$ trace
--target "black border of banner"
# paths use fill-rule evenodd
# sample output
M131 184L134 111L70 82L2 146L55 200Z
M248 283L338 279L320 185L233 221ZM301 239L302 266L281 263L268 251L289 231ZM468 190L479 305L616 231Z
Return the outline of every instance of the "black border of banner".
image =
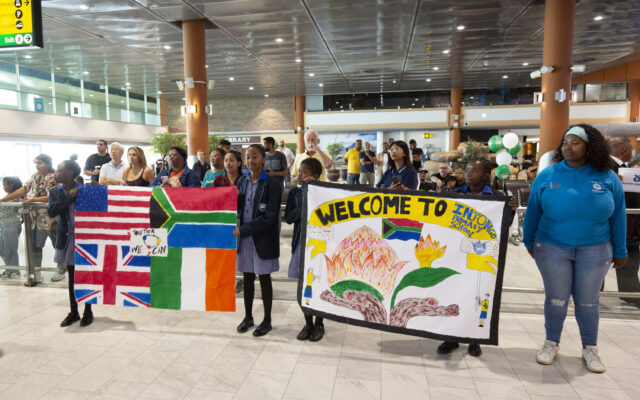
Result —
M296 299L303 312L335 321L384 331L452 342L498 345L499 316L501 303L503 279L507 247L509 227L508 223L512 212L508 204L509 198L502 195L479 195L452 193L442 194L433 192L397 190L373 188L364 186L354 186L315 181L302 186L303 194L302 220L299 257L299 274ZM466 200L499 201L504 203L500 237L498 265L490 326L490 334L488 339L482 339L445 335L419 330L404 328L369 322L363 320L340 316L312 309L302 305L302 286L305 280L304 271L305 252L307 237L308 206L307 199L308 185L339 189L356 192L393 194Z

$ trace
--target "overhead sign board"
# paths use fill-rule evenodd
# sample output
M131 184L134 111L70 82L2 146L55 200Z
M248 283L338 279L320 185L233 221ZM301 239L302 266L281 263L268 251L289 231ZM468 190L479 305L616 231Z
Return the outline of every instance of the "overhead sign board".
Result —
M42 25L41 4L40 0L0 0L0 50L13 50L23 48L43 47L42 32Z

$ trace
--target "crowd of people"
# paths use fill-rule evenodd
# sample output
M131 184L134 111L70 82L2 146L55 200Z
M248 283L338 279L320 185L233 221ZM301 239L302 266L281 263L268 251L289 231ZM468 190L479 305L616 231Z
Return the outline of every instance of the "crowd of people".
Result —
M605 368L598 355L599 293L610 265L626 271L618 275L620 290L638 291L638 245L640 241L640 226L634 218L627 221L624 192L617 171L631 159L630 141L622 138L607 141L596 129L588 125L578 125L568 129L553 156L555 163L545 169L533 180L534 166L528 159L513 170L515 176L524 171L525 180L533 181L524 221L524 244L535 261L544 282L545 296L544 312L546 339L536 358L539 363L551 364L557 355L569 301L572 296L583 346L582 355L589 370L602 373ZM276 149L274 137L263 138L263 145L253 144L246 149L245 158L225 140L211 152L207 161L205 151L198 151L198 160L192 169L186 165L187 154L184 148L172 147L168 155L169 165L156 174L147 164L143 150L135 145L127 150L127 164L122 159L125 149L117 142L108 146L104 139L97 142L97 152L87 159L83 171L95 184L164 187L210 187L233 186L237 188L238 223L233 233L237 238L237 271L242 273L245 316L236 329L242 334L254 326L252 308L255 291L254 283L257 276L260 283L264 310L263 320L253 330L253 336L263 336L272 329L271 312L273 293L271 274L279 269L280 245L280 209L285 185L289 181L296 184L286 198L284 221L293 225L292 254L287 276L298 279L302 207L302 185L315 180L326 181L326 172L333 164L332 158L318 147L318 133L310 131L304 135L305 151L295 156L280 140ZM423 167L425 155L416 149L416 144L393 140L383 144L381 152L375 155L369 143L358 141L345 155L348 169L347 184L376 186L384 189L508 196L507 201L514 214L519 202L492 179L493 164L485 158L471 159L465 166L442 163L431 177ZM81 319L73 292L74 200L77 194L81 169L74 160L66 160L53 169L51 157L43 153L35 158L36 171L24 184L15 177L4 177L3 188L7 194L0 202L48 202L48 211L34 213L28 234L32 235L34 266L41 267L43 245L49 237L56 250L54 261L60 266L56 279L68 270L69 282L70 312L60 325L67 326L79 321L85 327L93 321L91 306L87 304ZM21 217L7 208L0 208L0 249L6 265L18 265L17 239L21 231ZM297 339L320 341L325 333L322 319L304 315L305 323ZM454 342L444 342L438 348L439 353L448 354L460 346ZM470 343L469 355L478 356L482 353L479 343ZM17 269L7 269L2 275L10 277L20 274ZM42 282L42 275L37 271L36 282Z

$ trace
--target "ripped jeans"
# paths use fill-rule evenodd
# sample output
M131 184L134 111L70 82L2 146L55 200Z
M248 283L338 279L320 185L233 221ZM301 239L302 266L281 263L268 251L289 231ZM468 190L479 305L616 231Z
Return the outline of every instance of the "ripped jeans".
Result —
M599 320L599 293L612 260L612 247L610 242L592 246L570 247L558 246L536 240L534 246L534 252L535 260L544 282L545 294L544 314L545 320L546 339L559 343L570 297L573 296L575 307L575 316L578 324L583 346L592 345L597 345Z

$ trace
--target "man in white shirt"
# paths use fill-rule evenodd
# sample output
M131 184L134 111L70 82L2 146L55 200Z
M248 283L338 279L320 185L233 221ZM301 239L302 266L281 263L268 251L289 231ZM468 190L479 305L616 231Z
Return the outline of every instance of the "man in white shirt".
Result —
M296 156L292 172L292 179L297 177L300 164L303 160L310 157L318 159L323 164L323 171L318 181L326 181L326 169L331 168L333 162L330 156L318 148L319 137L317 131L307 131L304 136L306 152Z
M291 171L295 160L295 156L291 150L283 145L285 144L284 140L280 139L278 143L279 145L278 149L277 150L281 152L285 155L287 162L289 171ZM285 181L286 183L290 182L290 174L289 174L285 176Z
M100 170L99 183L101 185L121 185L123 172L126 164L121 160L124 153L124 148L119 142L113 142L110 147L110 151L112 160L106 164L104 164Z

